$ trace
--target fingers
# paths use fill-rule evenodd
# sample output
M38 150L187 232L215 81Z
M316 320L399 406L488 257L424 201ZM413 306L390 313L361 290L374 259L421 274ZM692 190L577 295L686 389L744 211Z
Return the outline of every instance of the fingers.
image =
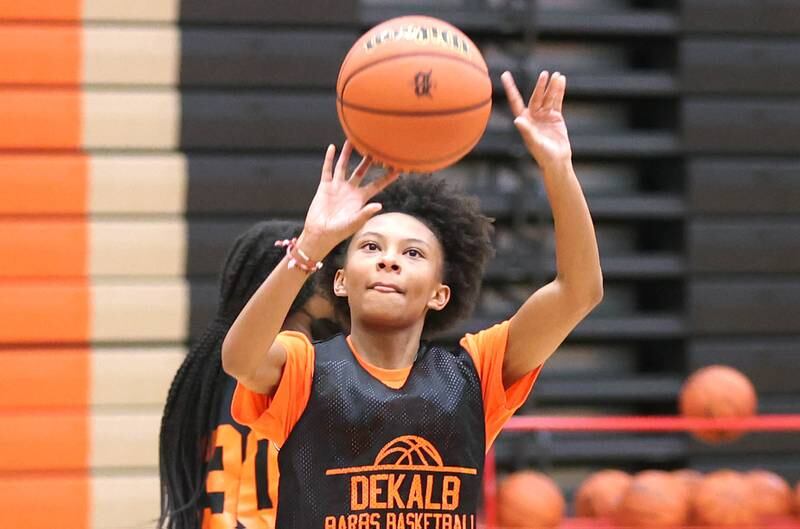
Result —
M382 205L378 203L370 203L365 205L358 214L357 219L355 222L356 226L356 231L362 227L369 219L375 215L382 209Z
M333 180L345 180L345 174L346 176L350 156L352 152L352 145L349 141L345 141L335 168L333 175Z
M536 130L532 128L528 120L523 118L519 118L514 120L514 124L523 140L523 141L530 152L534 152L532 150L534 143L534 139L537 135Z
M380 192L398 179L401 173L396 169L389 169L387 173L369 184L363 188L367 199L372 197Z
M541 108L545 97L546 88L548 83L549 75L548 71L542 71L537 79L537 81L529 101L529 108L532 113L540 108Z
M526 135L526 133L532 133L528 120L521 118L519 119L515 119L513 123L519 132L523 134L523 139Z
M524 112L526 108L521 95L515 83L512 74L507 71L500 76L508 99L510 108L514 116L518 116Z
M349 180L350 183L355 186L359 186L363 180L372 164L372 158L368 155L363 158L352 174Z
M332 144L330 144L327 149L325 155L322 168L321 175L321 181L331 181L333 173L332 172L333 163L336 147Z
M534 112L542 108L548 109L560 107L558 87L562 87L561 97L563 100L563 81L558 81L559 79L563 80L563 76L557 72L550 76L547 71L542 71L539 75L535 86L531 94L527 107L526 106L510 72L504 72L501 77L511 109L515 117L521 115L527 108L530 112Z
M560 112L562 111L564 96L565 98L566 86L566 77L563 75L561 75L558 80L559 85L558 83L557 87L558 91L556 96L556 100L554 105L554 109Z
M559 99L559 98L563 98L563 92L565 84L563 81L564 76L557 72L555 72L552 76L548 84L543 103L542 108L546 110L551 110L556 109Z

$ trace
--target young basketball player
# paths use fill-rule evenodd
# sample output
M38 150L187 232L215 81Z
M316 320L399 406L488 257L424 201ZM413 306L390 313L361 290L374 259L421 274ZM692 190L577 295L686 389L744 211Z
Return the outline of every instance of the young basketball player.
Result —
M160 445L161 508L159 527L173 529L220 528L273 529L277 491L277 453L274 446L265 439L257 440L249 428L233 421L229 413L236 381L221 370L220 348L223 338L237 314L283 257L284 251L274 245L274 240L297 236L303 224L286 221L267 221L255 225L237 238L228 254L222 271L218 314L199 341L192 347L177 373L170 388L161 426ZM300 289L283 324L284 329L297 331L307 336L331 335L318 319L333 315L330 302L316 292L314 283L309 281Z
M535 292L509 320L460 340L458 348L449 351L427 345L422 338L450 326L473 309L486 259L491 254L489 220L480 214L475 203L432 178L404 178L373 199L375 195L397 178L392 172L370 184L362 185L369 161L364 160L349 179L345 174L351 147L346 144L334 170L332 146L327 152L317 193L309 208L302 235L288 244L286 259L270 275L236 319L223 344L223 368L239 380L232 409L234 417L278 444L281 479L277 526L283 529L425 528L474 529L484 454L505 422L526 399L544 361L602 298L602 278L592 220L571 163L571 148L561 111L565 88L564 76L543 72L526 106L508 72L502 77L519 132L541 169L554 217L557 246L557 278ZM327 271L335 296L347 300L351 334L313 343L299 333L279 331L293 298L324 257L344 240L345 252L339 268Z

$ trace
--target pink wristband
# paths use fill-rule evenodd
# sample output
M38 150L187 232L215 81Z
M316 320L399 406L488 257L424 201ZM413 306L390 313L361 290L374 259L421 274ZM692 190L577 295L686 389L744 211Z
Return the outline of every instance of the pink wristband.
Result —
M297 245L297 237L290 239L279 240L275 242L275 246L287 248L287 255L289 258L288 266L290 269L296 267L302 270L308 274L310 274L322 268L323 264L321 261L315 261L309 258Z

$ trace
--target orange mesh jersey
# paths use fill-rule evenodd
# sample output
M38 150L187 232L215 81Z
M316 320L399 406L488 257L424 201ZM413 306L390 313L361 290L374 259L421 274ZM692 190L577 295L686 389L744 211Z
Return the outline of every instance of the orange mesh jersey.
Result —
M278 474L277 451L274 444L263 438L259 439L253 431L233 420L230 413L232 397L236 384L235 379L225 376L226 380L222 399L220 404L216 428L210 434L207 458L209 462L202 518L202 529L274 529L278 489Z
M278 339L287 351L287 360L279 386L271 399L238 385L233 401L232 414L259 434L281 446L278 459L281 473L277 525L283 529L306 527L340 528L353 524L386 527L426 523L435 525L474 528L484 454L504 423L526 399L538 375L539 367L506 389L502 381L502 366L508 334L508 321L477 334L464 336L456 350L448 350L422 345L411 368L390 370L375 367L364 361L348 339L341 336L312 345L304 335L291 332L280 333Z

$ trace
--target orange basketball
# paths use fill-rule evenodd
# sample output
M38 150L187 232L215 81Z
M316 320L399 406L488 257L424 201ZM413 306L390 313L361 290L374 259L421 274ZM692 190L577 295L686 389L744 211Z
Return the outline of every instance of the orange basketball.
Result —
M498 521L501 527L516 528L549 528L557 526L562 520L565 509L565 501L560 490L554 481L546 475L532 471L522 471L511 474L499 486L497 499L498 511Z
M694 513L699 523L706 525L731 526L754 524L758 519L753 497L753 490L745 477L735 471L723 470L708 474L698 488L694 500Z
M693 507L693 498L696 491L703 479L703 475L698 471L690 469L682 469L671 472L672 476L676 479L684 494L687 499L688 505L687 522L691 524L694 522L695 518Z
M337 81L337 108L340 122L347 137L358 151L372 156L376 161L405 171L430 172L449 166L465 156L475 145L484 133L491 111L492 86L485 61L475 44L459 29L439 19L423 16L404 16L385 21L366 32L353 46L343 61Z
M628 489L632 480L630 474L617 470L604 470L595 473L588 477L581 485L576 493L575 502L575 512L578 517L609 517L613 515L622 497Z
M690 417L747 417L755 414L757 406L757 398L755 390L749 379L740 372L728 366L715 365L700 369L690 376L681 389L679 405L682 415ZM696 431L692 433L699 439L713 443L735 439L741 436L741 432L731 431Z
M795 493L795 511L800 517L800 482L798 482L796 486Z
M793 510L794 498L789 484L780 476L772 472L764 470L755 470L746 474L746 478L752 488L756 512L762 516L785 516L790 514Z
M651 470L642 472L634 476L630 486L620 501L616 514L616 520L621 526L638 527L670 527L684 524L687 520L688 502L684 491L677 479L667 472Z
M692 497L697 488L703 479L703 475L698 471L691 469L681 469L672 472L673 477L675 477L684 489L687 496Z

